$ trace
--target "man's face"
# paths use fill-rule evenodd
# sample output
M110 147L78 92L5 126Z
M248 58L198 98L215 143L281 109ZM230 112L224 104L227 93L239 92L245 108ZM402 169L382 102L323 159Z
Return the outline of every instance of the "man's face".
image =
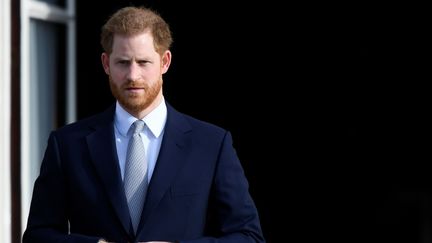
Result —
M112 53L108 55L107 53L102 53L102 61L105 71L109 76L111 90L113 95L126 110L133 115L141 114L146 110L151 110L159 103L162 98L162 76L168 69L171 58L171 54L168 50L161 56L155 50L152 35L148 31L141 34L132 36L118 35L114 35Z

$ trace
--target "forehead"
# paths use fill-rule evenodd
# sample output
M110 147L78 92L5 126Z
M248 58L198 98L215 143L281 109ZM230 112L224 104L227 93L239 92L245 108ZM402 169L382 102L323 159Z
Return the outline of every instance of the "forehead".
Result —
M116 52L150 52L155 51L154 43L153 41L153 37L149 31L145 32L133 35L131 35L115 34L113 38L113 53Z

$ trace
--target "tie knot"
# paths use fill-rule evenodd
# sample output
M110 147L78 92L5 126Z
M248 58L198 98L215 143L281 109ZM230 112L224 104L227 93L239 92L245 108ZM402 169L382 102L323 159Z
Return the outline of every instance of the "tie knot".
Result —
M133 132L133 134L137 134L141 132L142 131L145 124L144 121L140 120L135 121L132 125L131 128L131 129Z

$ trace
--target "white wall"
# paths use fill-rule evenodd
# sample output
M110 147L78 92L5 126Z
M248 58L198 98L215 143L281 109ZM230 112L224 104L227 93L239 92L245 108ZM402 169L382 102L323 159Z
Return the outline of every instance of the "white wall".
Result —
M0 0L0 242L11 243L11 181L10 172L11 174L10 163L11 159L10 154L10 146L11 134L10 129L11 109L11 78L10 74L11 64L11 43L10 41L11 35L10 10L11 12L10 0Z

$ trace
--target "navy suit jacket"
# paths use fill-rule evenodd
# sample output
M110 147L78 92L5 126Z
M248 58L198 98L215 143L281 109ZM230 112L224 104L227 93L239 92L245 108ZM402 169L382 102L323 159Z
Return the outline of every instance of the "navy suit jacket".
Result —
M27 228L23 236L23 242L97 242L101 237L111 242L141 242L153 240L175 241L195 243L216 242L264 242L256 207L248 191L248 183L241 165L233 147L230 132L180 113L167 104L168 114L162 143L155 169L150 182L140 224L135 235L131 225L118 162L115 144L114 123L115 106L102 113L51 132L38 179L35 182Z

